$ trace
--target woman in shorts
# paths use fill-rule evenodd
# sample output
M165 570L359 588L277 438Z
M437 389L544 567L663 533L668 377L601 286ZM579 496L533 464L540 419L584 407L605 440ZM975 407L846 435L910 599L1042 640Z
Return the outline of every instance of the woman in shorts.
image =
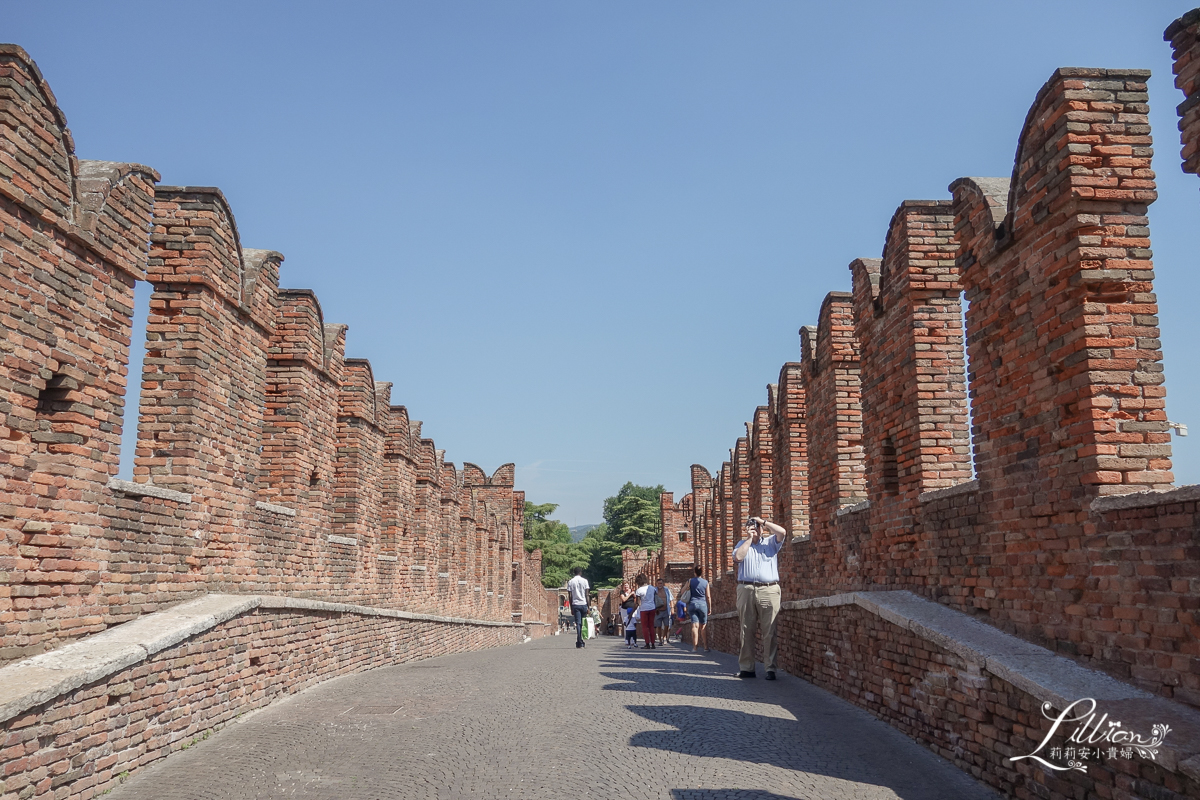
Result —
M690 596L688 603L688 612L691 622L691 636L693 652L697 652L699 643L703 641L706 652L710 650L707 640L706 627L708 612L708 596L709 582L702 577L704 569L698 565L695 569L695 577L691 578L688 585Z

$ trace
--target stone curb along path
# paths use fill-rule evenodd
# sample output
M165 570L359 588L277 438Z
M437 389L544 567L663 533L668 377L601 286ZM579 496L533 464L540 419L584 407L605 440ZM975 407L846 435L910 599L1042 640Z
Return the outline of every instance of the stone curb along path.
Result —
M1119 709L1127 727L1150 728L1151 723L1166 723L1173 730L1158 753L1158 761L1171 770L1177 769L1200 781L1200 713L1117 680L1029 642L906 590L844 593L820 598L782 602L780 611L791 612L855 605L962 657L974 669L997 676L1060 711L1081 698L1091 698L1107 709ZM712 620L737 619L736 611L709 615Z
M209 594L164 611L153 613L49 652L0 668L0 723L6 722L31 708L49 702L82 686L101 681L166 649L252 610L315 611L455 625L503 628L523 628L522 624L433 615L299 598L258 595Z

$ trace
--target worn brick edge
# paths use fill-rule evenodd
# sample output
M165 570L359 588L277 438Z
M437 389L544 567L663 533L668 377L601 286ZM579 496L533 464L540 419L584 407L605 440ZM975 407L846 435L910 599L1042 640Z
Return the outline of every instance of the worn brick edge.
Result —
M781 611L795 611L855 605L958 656L1059 710L1082 698L1090 697L1098 701L1140 700L1151 705L1147 709L1175 728L1200 729L1200 713L1127 684L949 608L905 590L851 592L810 599L781 602ZM1188 738L1163 744L1165 755L1159 762L1181 762L1200 754L1200 740ZM736 619L736 611L709 615L711 620Z
M1091 502L1091 508L1094 512L1101 513L1111 511L1165 505L1176 502L1200 501L1200 484L1192 484L1168 490L1157 490L1118 495L1099 496Z
M134 497L152 497L169 500L182 504L189 504L193 501L191 494L161 487L146 483L137 483L115 478L111 478L106 485L110 490Z
M310 611L482 627L523 628L524 624L442 616L300 598L254 595L209 594L164 611L156 612L46 653L0 668L0 723L6 722L29 709L51 701L80 687L102 680L159 652L252 610Z
M963 494L968 494L978 490L979 484L977 479L974 479L948 487L926 491L918 495L918 503L926 503Z

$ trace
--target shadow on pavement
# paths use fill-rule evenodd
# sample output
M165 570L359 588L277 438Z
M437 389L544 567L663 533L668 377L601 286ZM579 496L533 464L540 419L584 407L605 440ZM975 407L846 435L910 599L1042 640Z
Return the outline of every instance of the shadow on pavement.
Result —
M640 661L626 660L615 660L613 661L602 661L599 665L601 669L626 670L630 669L647 670L665 674L682 674L711 676L732 675L737 666L726 669L722 669L710 663L687 662L651 660Z
M672 800L802 800L799 798L782 795L767 791L728 789L675 789L670 791Z
M779 717L748 713L740 710L683 705L626 706L629 710L656 724L670 726L672 730L646 730L632 736L629 745L701 757L732 759L863 784L886 787L903 800L944 800L948 798L996 798L994 794L946 762L928 753L928 758L912 759L871 724L876 720L843 719ZM699 793L674 796L705 798L779 798L775 794L745 790L746 794L723 794L721 790L675 790Z
M715 677L710 674L683 674L665 670L654 675L657 681L646 681L646 673L601 671L601 675L619 682L605 684L602 688L606 690L707 698L750 700L761 701L760 697L750 698L739 690L747 687L738 685L736 678Z

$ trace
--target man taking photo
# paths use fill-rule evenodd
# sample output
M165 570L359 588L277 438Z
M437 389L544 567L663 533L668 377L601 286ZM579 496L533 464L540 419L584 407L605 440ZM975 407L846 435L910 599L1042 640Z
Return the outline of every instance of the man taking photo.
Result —
M747 520L742 539L733 551L733 558L737 566L736 606L740 622L741 640L738 677L755 678L755 625L759 627L763 638L764 661L767 680L776 680L777 656L776 621L779 612L781 594L779 585L778 554L786 540L787 532L783 527L756 517Z

